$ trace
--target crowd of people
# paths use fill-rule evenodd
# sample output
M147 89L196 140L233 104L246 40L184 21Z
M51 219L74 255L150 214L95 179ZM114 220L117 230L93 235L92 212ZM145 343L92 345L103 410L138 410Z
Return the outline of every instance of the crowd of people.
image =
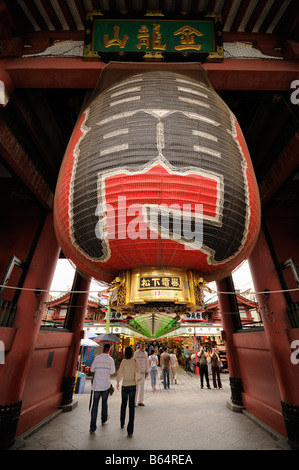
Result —
M155 392L158 379L163 383L164 389L169 389L171 384L177 383L178 352L173 350L167 346L162 347L155 342L147 346L142 341L134 353L131 345L125 348L125 358L121 361L116 378L117 384L115 388L119 389L121 384L120 426L124 429L127 407L129 411L129 419L127 425L127 435L132 438L134 429L135 407L144 405L144 391L145 379L150 376L152 391ZM101 417L102 426L108 419L108 400L111 383L110 378L116 371L114 359L110 356L111 344L105 342L102 354L95 357L90 370L93 376L92 385L93 402L91 409L90 434L97 430L97 419L100 398L102 400ZM207 387L210 390L209 371L212 375L214 388L222 388L220 373L220 356L215 348L208 350L201 346L197 354L186 347L182 352L185 370L187 372L198 367L200 375L201 388L203 388L205 379Z
M201 384L201 388L205 387L204 386L204 378L208 389L211 389L209 379L209 375L212 375L213 384L214 388L222 388L221 378L220 374L221 368L221 359L218 350L214 347L207 347L201 346L199 350L196 355L195 351L190 351L187 346L183 351L184 363L184 369L187 373L192 370L195 374L197 367L199 371Z
M170 384L177 383L177 379L176 372L178 364L177 357L173 350L166 347L159 346L158 350L153 342L146 350L144 341L138 345L134 354L131 346L125 348L125 357L121 362L118 370L116 379L117 383L116 388L120 389L120 382L122 382L121 393L120 422L121 428L124 428L127 407L129 411L129 418L127 426L128 437L132 437L134 430L135 407L140 406L144 406L144 391L145 379L150 375L152 390L155 391L158 379L163 383L164 389L170 389ZM110 355L111 344L105 343L102 354L96 356L91 366L90 371L93 376L92 383L92 389L93 399L91 410L90 433L94 433L97 428L97 420L100 397L102 401L101 416L102 426L108 419L108 401L110 386L110 376L116 372L114 359Z

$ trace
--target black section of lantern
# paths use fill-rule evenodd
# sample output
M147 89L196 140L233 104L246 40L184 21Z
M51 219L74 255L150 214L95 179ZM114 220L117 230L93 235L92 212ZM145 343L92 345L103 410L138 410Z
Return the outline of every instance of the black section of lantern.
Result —
M210 254L212 262L223 262L236 255L241 248L248 218L246 200L246 184L243 172L245 161L242 157L238 143L233 136L233 115L218 95L204 82L196 82L182 75L169 72L149 72L134 76L108 89L94 99L90 107L90 113L85 123L88 131L79 144L79 153L74 181L73 204L74 209L73 222L75 240L81 250L91 258L98 259L102 257L105 249L95 231L102 209L102 201L99 197L99 177L107 172L113 171L121 173L126 169L132 171L139 171L148 163L160 157L179 173L189 169L200 169L217 176L223 181L223 190L219 190L219 203L220 213L218 222L205 220L203 226L203 245ZM161 122L163 135L159 142L159 133L156 126ZM157 110L162 110L162 115L155 114ZM88 193L89 202L85 199Z

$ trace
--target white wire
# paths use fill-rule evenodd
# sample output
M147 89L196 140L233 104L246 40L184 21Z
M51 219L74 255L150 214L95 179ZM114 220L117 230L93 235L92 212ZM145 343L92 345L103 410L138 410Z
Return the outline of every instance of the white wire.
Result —
M50 293L50 292L61 293L71 294L72 293L98 293L99 291L68 291L64 290L60 291L55 289L50 290L46 290L37 288L28 288L9 286L4 285L0 285L0 288L11 289L26 291L34 291ZM270 294L279 293L290 292L299 291L299 286L298 288L281 290L272 291L265 289L264 291L256 292L250 292L250 294ZM216 294L238 294L235 292L224 292L215 290L211 290L211 293Z

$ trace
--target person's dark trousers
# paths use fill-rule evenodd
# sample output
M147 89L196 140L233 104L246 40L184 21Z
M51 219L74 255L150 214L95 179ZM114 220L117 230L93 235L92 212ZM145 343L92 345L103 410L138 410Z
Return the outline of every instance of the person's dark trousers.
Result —
M163 379L164 389L169 388L170 378L170 369L162 369Z
M200 373L201 387L203 387L203 380L204 376L207 384L207 387L210 388L208 373L208 366L206 365L200 365Z
M189 371L190 369L190 358L186 358L185 361L185 365L184 369L185 371Z
M129 404L129 419L127 427L127 431L129 435L132 435L134 431L135 404L136 387L135 385L131 386L122 386L122 398L120 414L120 423L121 427L123 427L125 423L125 417L126 413L127 403Z
M218 366L212 366L212 372L213 382L214 388L217 388L216 378L217 376L218 387L221 388L222 388L222 385L220 375L220 367Z
M94 432L97 428L97 420L99 401L102 396L102 400L101 419L103 425L107 420L108 418L108 402L107 404L109 393L109 389L108 389L104 391L94 391L94 396L93 403L91 411L91 415L90 430Z

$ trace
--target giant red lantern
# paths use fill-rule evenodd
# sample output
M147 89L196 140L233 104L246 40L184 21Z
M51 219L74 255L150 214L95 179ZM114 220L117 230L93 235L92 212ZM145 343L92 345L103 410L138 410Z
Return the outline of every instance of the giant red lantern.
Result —
M204 71L194 80L185 75L159 71L141 73L128 78L95 95L76 125L62 164L55 197L55 221L57 236L63 251L83 272L97 279L109 282L122 270L147 267L188 269L196 271L208 281L225 277L251 253L260 228L260 206L257 186L249 153L236 118L211 86Z

